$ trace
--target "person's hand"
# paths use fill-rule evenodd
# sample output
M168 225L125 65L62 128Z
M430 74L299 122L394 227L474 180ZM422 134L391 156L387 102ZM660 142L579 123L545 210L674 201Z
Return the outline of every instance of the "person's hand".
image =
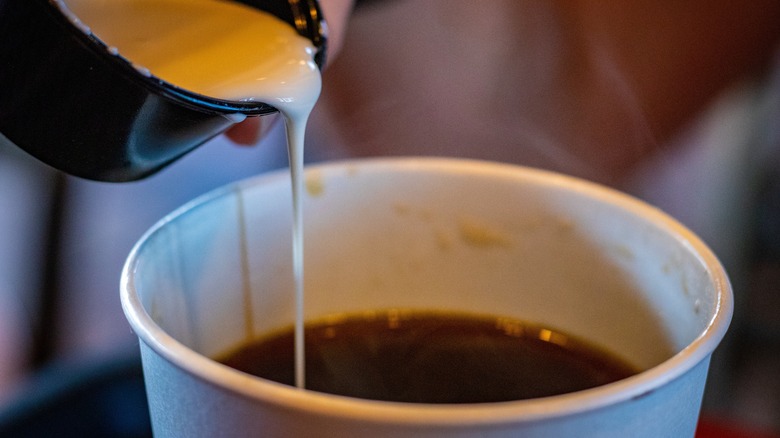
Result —
M336 57L342 46L347 23L353 4L353 0L320 0L320 6L328 27L327 62L332 61ZM269 131L279 117L278 113L261 117L250 117L228 130L225 134L233 142L240 145L255 145Z

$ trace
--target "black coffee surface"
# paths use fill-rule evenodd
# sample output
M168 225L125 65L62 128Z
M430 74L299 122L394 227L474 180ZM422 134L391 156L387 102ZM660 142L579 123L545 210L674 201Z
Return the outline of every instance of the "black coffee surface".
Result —
M307 324L305 332L306 387L311 390L368 399L420 403L478 403L516 400L556 395L590 388L619 380L637 373L636 369L618 358L568 335L513 320L467 316L458 314L384 312L363 316L350 316L337 321ZM242 346L217 360L222 363L253 375L290 385L294 384L293 328Z

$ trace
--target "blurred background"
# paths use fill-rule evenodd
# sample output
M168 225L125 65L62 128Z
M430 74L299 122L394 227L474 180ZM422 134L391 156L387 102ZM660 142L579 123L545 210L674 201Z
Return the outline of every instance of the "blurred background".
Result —
M760 0L747 3L716 0L669 1L363 0L356 4L340 53L325 69L323 95L310 120L306 149L307 162L358 156L397 155L443 155L495 160L551 169L610 185L655 204L694 230L714 249L730 273L738 305L729 335L714 356L704 404L700 436L780 437L780 24L780 2ZM269 117L263 121L267 133L256 147L238 147L224 137L215 139L162 172L143 181L123 184L96 183L66 176L31 159L0 136L0 436L48 436L47 429L35 428L42 415L82 424L69 435L61 428L56 436L97 436L110 429L114 436L148 436L136 340L121 311L118 293L120 269L134 242L157 220L188 200L221 185L287 165L283 128Z

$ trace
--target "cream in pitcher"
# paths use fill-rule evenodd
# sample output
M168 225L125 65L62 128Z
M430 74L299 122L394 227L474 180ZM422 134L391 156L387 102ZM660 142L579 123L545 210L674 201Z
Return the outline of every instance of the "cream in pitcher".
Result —
M314 61L315 48L309 40L299 35L290 25L268 13L235 2L208 0L67 0L66 5L84 26L111 48L113 52L131 61L140 72L153 75L174 85L206 96L235 101L255 101L267 103L277 108L285 116L293 191L293 210L294 216L293 251L296 298L296 386L304 387L303 350L303 242L301 198L304 136L307 119L320 94L321 84L320 72Z

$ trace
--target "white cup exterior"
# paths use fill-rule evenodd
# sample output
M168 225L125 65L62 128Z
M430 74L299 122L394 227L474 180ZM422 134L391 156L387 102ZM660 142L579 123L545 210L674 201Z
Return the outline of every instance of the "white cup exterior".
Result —
M307 318L384 309L437 309L502 315L543 324L580 336L617 353L645 370L636 376L593 389L558 396L512 402L463 405L424 405L369 401L305 391L246 375L209 359L251 337L292 323L294 312L291 258L291 209L289 173L282 171L250 179L201 197L163 219L140 240L129 257L122 276L121 299L128 320L139 337L153 429L156 437L586 437L694 437L710 356L726 332L733 311L732 292L725 272L713 253L690 231L658 210L624 194L574 178L511 165L445 158L382 158L331 163L308 168L305 204L305 274Z

